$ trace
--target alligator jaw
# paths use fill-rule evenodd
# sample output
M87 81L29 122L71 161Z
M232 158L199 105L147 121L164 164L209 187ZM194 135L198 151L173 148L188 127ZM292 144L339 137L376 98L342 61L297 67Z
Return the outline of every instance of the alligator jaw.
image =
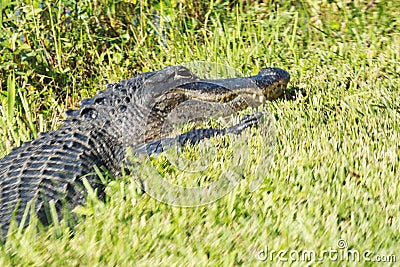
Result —
M268 100L273 100L281 96L289 81L290 77L286 71L276 68L268 68L262 69L256 76L211 80L201 79L197 77L188 69L181 66L174 66L162 70L149 79L149 83L144 85L143 93L151 94L151 98L146 103L150 119L146 120L147 130L143 137L145 138L142 143L151 141L157 138L168 135L176 126L190 122L201 123L212 117L216 116L227 117L237 112L245 109L249 107L256 108L264 103ZM157 120L153 120L156 116Z
M238 102L246 102L247 106L256 107L266 102L266 100L273 100L281 96L286 88L290 78L289 74L284 70L277 68L265 68L260 71L258 75L247 77L232 78L217 80L203 80L199 79L185 83L170 90L167 94L185 95L185 99L191 99L209 102L215 102L226 103L233 107Z

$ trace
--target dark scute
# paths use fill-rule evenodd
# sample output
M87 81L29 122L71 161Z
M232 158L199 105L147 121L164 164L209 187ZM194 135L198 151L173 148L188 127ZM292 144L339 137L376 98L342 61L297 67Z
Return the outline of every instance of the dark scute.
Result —
M115 105L119 105L122 101L120 98L116 98L115 101Z
M102 105L106 104L106 100L105 97L98 97L94 99L94 103L97 104Z
M114 84L114 90L118 91L122 89L123 87L124 89L124 86L126 82L127 81L122 81L119 83Z
M96 118L98 114L97 110L92 107L86 107L88 108L83 108L80 113L81 117L82 117L86 119L94 119Z
M125 112L127 108L125 105L120 105L118 108L119 111L121 112Z

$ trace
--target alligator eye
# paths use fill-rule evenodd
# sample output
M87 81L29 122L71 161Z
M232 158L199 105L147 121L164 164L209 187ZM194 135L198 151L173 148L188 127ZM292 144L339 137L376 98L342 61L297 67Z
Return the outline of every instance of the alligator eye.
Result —
M83 109L82 109L80 113L81 117L82 117L86 119L95 119L97 117L98 113L96 109L92 108L85 108Z

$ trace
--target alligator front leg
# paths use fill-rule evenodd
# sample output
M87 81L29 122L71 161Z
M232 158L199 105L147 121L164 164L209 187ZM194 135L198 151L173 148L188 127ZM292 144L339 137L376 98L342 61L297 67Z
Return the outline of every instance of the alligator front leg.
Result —
M162 152L175 146L179 146L183 147L185 144L189 144L193 145L204 139L208 139L215 136L219 135L232 134L239 134L245 129L257 124L259 120L263 115L262 113L253 113L255 114L245 115L239 123L231 127L223 129L214 129L210 128L206 129L198 129L187 132L180 135L174 138L164 138L140 145L134 148L133 152L136 154L158 154Z

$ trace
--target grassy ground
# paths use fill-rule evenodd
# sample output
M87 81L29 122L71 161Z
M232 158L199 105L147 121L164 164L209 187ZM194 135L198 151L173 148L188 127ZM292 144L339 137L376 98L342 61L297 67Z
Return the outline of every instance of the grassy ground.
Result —
M74 233L62 222L37 234L32 227L14 234L0 249L0 266L24 265L151 266L255 265L278 264L278 250L282 261L302 265L307 263L290 259L311 250L326 258L318 264L342 265L343 254L357 250L372 260L378 260L378 256L396 256L385 260L400 260L400 195L399 170L400 108L399 104L400 64L400 5L398 1L272 1L266 4L258 4L254 1L226 4L222 1L201 2L195 1L168 1L150 5L137 1L56 1L40 6L39 1L5 1L1 2L0 39L0 82L1 86L0 155L5 155L13 147L35 137L38 132L58 127L67 108L77 107L80 99L91 96L108 83L131 77L136 73L197 60L226 64L247 74L254 74L265 65L286 68L292 76L289 88L305 90L306 96L293 101L281 100L266 104L263 108L274 113L276 118L277 143L274 163L260 188L249 194L245 181L231 193L213 204L196 208L177 208L159 202L142 193L131 177L121 177L107 184L108 200L104 203L89 195L89 204L79 210L88 215L73 227ZM363 264L373 264L361 254ZM356 265L360 263L344 260L345 265ZM329 255L322 252L330 249L338 251Z

